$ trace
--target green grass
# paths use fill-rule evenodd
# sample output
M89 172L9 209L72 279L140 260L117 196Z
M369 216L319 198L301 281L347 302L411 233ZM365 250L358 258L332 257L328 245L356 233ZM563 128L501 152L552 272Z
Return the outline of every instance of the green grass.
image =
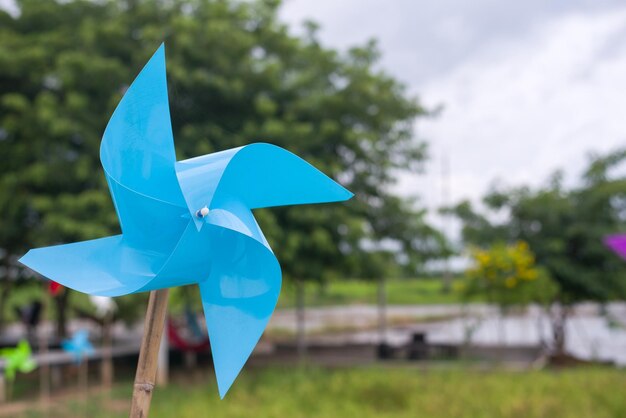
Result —
M322 306L356 304L375 304L377 300L377 285L375 281L371 282L360 280L351 279L333 281L324 286L320 286L314 283L308 283L305 292L307 306ZM433 304L447 304L462 303L459 294L453 291L444 292L442 280L433 278L420 278L416 279L396 279L387 281L386 289L388 305ZM293 285L286 282L279 298L279 307L295 307L295 290Z
M219 400L213 379L191 382L187 374L184 381L176 381L165 388L155 390L150 414L151 418L167 417L190 418L205 417L234 418L238 417L275 418L286 417L357 418L441 418L491 418L568 418L572 417L614 418L626 416L626 371L606 368L584 368L561 371L529 371L525 372L493 371L488 372L462 368L425 370L412 367L370 367L332 370L312 369L274 368L259 370L246 370L234 385L224 401ZM69 416L110 417L126 417L131 384L125 384L115 388L111 399L105 402L102 396L90 399L87 405L69 401L61 405L56 404L48 416L52 418ZM31 411L17 416L35 418L44 415Z

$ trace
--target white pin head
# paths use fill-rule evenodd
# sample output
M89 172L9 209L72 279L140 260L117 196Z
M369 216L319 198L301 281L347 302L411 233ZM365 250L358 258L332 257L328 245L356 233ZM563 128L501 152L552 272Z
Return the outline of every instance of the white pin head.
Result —
M207 216L209 214L209 210L207 206L204 207L196 212L196 216L199 218L203 218Z

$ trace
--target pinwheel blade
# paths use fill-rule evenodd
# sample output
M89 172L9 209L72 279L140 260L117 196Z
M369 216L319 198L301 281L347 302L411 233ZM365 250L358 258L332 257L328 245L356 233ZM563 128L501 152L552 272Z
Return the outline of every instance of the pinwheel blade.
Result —
M29 342L26 340L20 340L16 348L18 353L25 358L28 358L32 353L32 351Z
M139 74L125 93L110 119L104 133L100 151L101 162L107 175L125 187L145 196L171 203L185 205L177 180L174 166L176 158L170 118L167 88L164 45L161 45Z
M63 350L67 352L72 355L77 363L81 363L84 357L93 354L94 350L93 346L89 340L89 332L85 329L76 331L73 335L71 339L65 340L61 343Z
M617 235L613 235L606 237L604 241L607 246L617 254L626 260L626 234L619 234Z
M102 296L117 296L134 292L147 284L161 268L170 254L165 253L147 252L141 251L127 245L123 237L119 235L100 239L31 250L18 261L48 278L65 286L85 293Z
M215 227L212 237L218 245L210 246L214 252L214 264L210 277L199 284L209 336L220 397L224 397L250 355L265 329L277 302L281 284L281 274L280 267L273 253L262 242L228 228Z
M109 178L108 182L125 240L129 245L139 248L161 252L170 252L177 243L189 220L187 208L173 205L169 203L147 197L131 190Z
M210 243L210 229L207 225L198 232L193 222L187 220L188 224L180 239L162 268L148 284L137 291L147 291L169 287L188 285L196 283L210 274L212 263Z
M333 202L348 200L353 194L303 159L284 149L273 145L262 143L255 143L242 148L233 158L224 173L216 191L211 206L220 206L223 201L235 197L250 209L287 205Z
M194 220L197 229L199 230L204 222L194 215L200 209L206 206L210 206L215 191L226 168L231 160L242 148L240 147L193 158L176 163L176 171L180 186L187 204L188 210Z
M29 358L28 358L21 362L19 366L19 368L18 366L20 372L24 373L28 373L36 369L37 365L37 364L33 359Z
M307 162L292 153L274 145L262 143L255 144L178 162L176 166L179 182L189 209L193 213L203 207L218 208L235 199L251 209L276 206L343 201L349 199L353 194Z
M125 238L136 247L151 248L155 246L175 245L187 222L180 222L180 216L188 212L175 172L176 157L170 118L167 88L164 45L160 46L125 93L110 119L103 136L100 151L101 161Z

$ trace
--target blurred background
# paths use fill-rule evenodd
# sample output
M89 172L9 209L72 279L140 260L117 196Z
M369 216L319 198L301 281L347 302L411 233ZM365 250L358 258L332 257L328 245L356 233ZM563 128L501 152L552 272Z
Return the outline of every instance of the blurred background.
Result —
M173 289L151 417L284 417L626 417L626 260L610 247L626 232L626 94L626 6L621 1L517 2L476 1L288 0L141 0L107 1L0 0L0 347L0 417L127 416L148 294L109 299L93 298L55 285L16 261L30 248L97 238L119 233L119 226L99 160L100 139L110 115L135 76L162 42L166 44L170 107L178 160L261 141L276 144L301 156L355 193L353 200L340 204L262 209L254 212L283 269L283 287L276 311L258 347L223 402L218 398L200 300L194 286Z

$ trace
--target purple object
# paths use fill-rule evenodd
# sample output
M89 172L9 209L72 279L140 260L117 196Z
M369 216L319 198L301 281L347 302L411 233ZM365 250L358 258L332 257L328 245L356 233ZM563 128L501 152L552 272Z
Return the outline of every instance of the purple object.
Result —
M612 235L605 237L604 241L605 245L615 252L617 254L626 260L626 234L615 234L617 235Z

